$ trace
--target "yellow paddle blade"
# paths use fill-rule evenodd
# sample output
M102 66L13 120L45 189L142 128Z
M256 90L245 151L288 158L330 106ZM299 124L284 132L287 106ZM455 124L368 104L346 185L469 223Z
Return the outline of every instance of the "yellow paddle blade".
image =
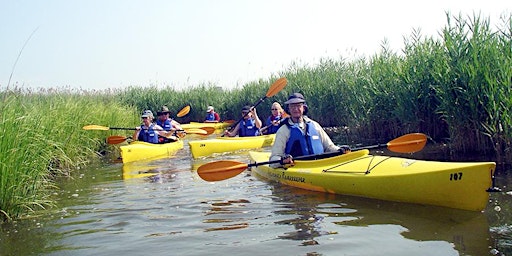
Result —
M205 181L218 181L227 179L235 176L239 174L248 168L248 164L243 163L234 161L226 160L222 160L220 161L212 162L200 166L197 171L198 175Z
M108 130L111 128L107 127L98 125L87 125L82 128L85 130Z
M271 97L273 96L282 90L287 84L287 79L283 77L277 80L273 83L269 89L266 94L266 97Z
M397 138L387 143L387 148L391 151L401 153L412 153L420 151L425 147L427 140L427 135L420 133L410 133L412 134L407 134Z
M184 129L184 131L188 134L192 134L207 135L208 133L207 131L200 128L190 128L188 129Z
M123 142L127 140L127 137L115 135L111 136L110 135L107 139L107 143L110 144L118 144Z
M186 115L190 112L191 107L188 105L186 106L177 113L177 117L182 117Z

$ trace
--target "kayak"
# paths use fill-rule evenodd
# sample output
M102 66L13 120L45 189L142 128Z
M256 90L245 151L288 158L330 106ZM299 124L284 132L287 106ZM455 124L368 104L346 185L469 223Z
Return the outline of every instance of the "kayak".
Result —
M187 124L181 124L181 127L184 129L188 129L197 128L195 129L206 127L212 127L216 129L217 130L221 129L225 129L229 127L234 123L232 122L219 122L215 123L201 122L191 122Z
M161 158L165 158L174 155L180 149L182 149L184 144L182 140L177 140L179 141L169 143L161 144L154 144L138 141L134 141L127 145L120 146L122 162L126 163L143 160L152 160Z
M190 140L189 142L190 150L192 154L193 158L197 158L212 155L210 154L218 153L231 152L241 150L255 149L270 146L274 143L275 134L270 134L272 135L268 135L245 137L218 137L214 139L198 140Z
M261 178L308 190L378 199L392 201L431 205L474 211L481 211L487 206L489 198L488 190L491 186L496 164L492 162L473 162L467 163L418 160L397 157L369 155L369 150L363 149L342 155L316 160L296 160L294 166L287 169L279 168L272 168L267 165L258 165L252 168L252 173ZM256 162L264 162L269 160L270 152L249 152L251 159Z

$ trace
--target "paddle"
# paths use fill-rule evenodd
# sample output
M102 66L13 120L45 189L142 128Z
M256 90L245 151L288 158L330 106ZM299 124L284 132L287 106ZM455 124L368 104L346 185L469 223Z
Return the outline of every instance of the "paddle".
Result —
M240 162L227 160L211 162L200 166L197 171L198 175L205 181L218 181L227 179L235 176L239 174L249 167L253 167L261 165L271 164L281 162L277 160L248 164ZM372 149L386 147L392 151L402 153L411 153L419 151L423 149L426 143L427 139L426 135L421 133L414 133L410 134L407 134L397 138L385 144L380 144L350 149L353 151L364 149ZM329 152L320 154L295 157L294 160L308 160L317 159L339 155L342 152Z
M184 131L186 133L190 134L209 135L215 132L215 128L211 127L203 127L199 128L192 128L180 130L175 130L180 132ZM105 131L110 130L137 130L136 128L118 127L109 127L97 125L87 125L82 128L85 130L101 130ZM159 129L157 130L161 130L163 129Z
M287 79L283 77L277 80L271 85L266 94L264 97L260 98L258 102L254 104L251 108L251 110L255 108L260 104L267 98L273 96L282 90L287 84ZM248 113L246 113L246 114L229 128L229 131L233 130L244 118ZM222 137L226 136L223 133L221 137Z
M215 128L211 127L205 127L201 128L196 128L184 129L185 133L191 134L208 135L212 134L215 132ZM121 143L132 137L128 137L117 135L112 135L107 138L107 143L110 144L117 144ZM182 138L184 136L179 136L179 134L178 133L178 137ZM180 131L184 131L182 130L177 130Z

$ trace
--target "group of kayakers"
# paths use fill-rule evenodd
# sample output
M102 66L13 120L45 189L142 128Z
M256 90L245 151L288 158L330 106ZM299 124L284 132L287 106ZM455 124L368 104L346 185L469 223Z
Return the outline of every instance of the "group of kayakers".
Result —
M176 121L170 118L170 112L167 106L163 105L161 110L157 112L158 118L154 123L154 116L151 110L145 110L141 116L142 122L140 126L136 127L136 130L133 135L134 140L137 140L155 144L160 143L165 143L172 142L178 140L177 135L184 131L183 130L180 124Z
M289 166L293 165L293 157L321 154L322 153L339 151L342 153L351 150L345 146L340 147L335 145L321 126L315 121L307 117L308 106L304 97L301 93L293 93L284 104L284 110L278 102L274 102L271 107L271 114L265 121L265 127L259 117L255 108L251 106L244 106L241 111L242 118L236 125L228 130L224 131L225 136L233 137L237 135L241 137L254 136L265 134L276 134L275 140L271 152L270 161L280 160L280 162L272 165L274 167ZM169 117L170 113L167 107L163 106L160 112L157 112L159 117L155 124L153 122L154 116L150 110L146 110L141 117L143 123L138 127L133 136L137 140L153 143L161 143L177 141L176 132L182 130L180 124ZM220 122L220 116L215 111L213 106L208 106L207 113L204 122Z

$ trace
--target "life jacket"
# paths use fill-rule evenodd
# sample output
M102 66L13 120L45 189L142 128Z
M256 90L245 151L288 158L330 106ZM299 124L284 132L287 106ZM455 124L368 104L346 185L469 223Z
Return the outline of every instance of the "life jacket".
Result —
M141 129L139 132L137 140L142 141L155 144L159 143L158 136L157 132L152 128L154 128L154 124L152 124L148 127L150 128L145 128L144 125L141 125Z
M244 120L240 122L239 133L239 137L256 136L260 135L259 134L259 130L256 126L255 121L253 118L249 118L251 119Z
M171 130L173 126L172 127L171 121L170 119L166 119L166 120L162 122L160 119L157 119L156 123L166 131L170 131Z
M301 128L296 124L289 124L288 120L284 120L284 121L290 130L290 136L287 142L285 149L285 153L291 155L295 157L307 155L318 154L324 153L324 149L318 131L315 129L314 124L309 121L305 121L306 129L306 134L304 134Z
M273 125L272 121L278 121L282 119L282 116L280 115L275 116L271 115L267 118L266 122L266 126L269 127L266 129L266 133L269 134L275 134L280 127L280 125Z
M206 116L205 121L213 121L217 120L215 118L214 112L210 113L209 112Z

